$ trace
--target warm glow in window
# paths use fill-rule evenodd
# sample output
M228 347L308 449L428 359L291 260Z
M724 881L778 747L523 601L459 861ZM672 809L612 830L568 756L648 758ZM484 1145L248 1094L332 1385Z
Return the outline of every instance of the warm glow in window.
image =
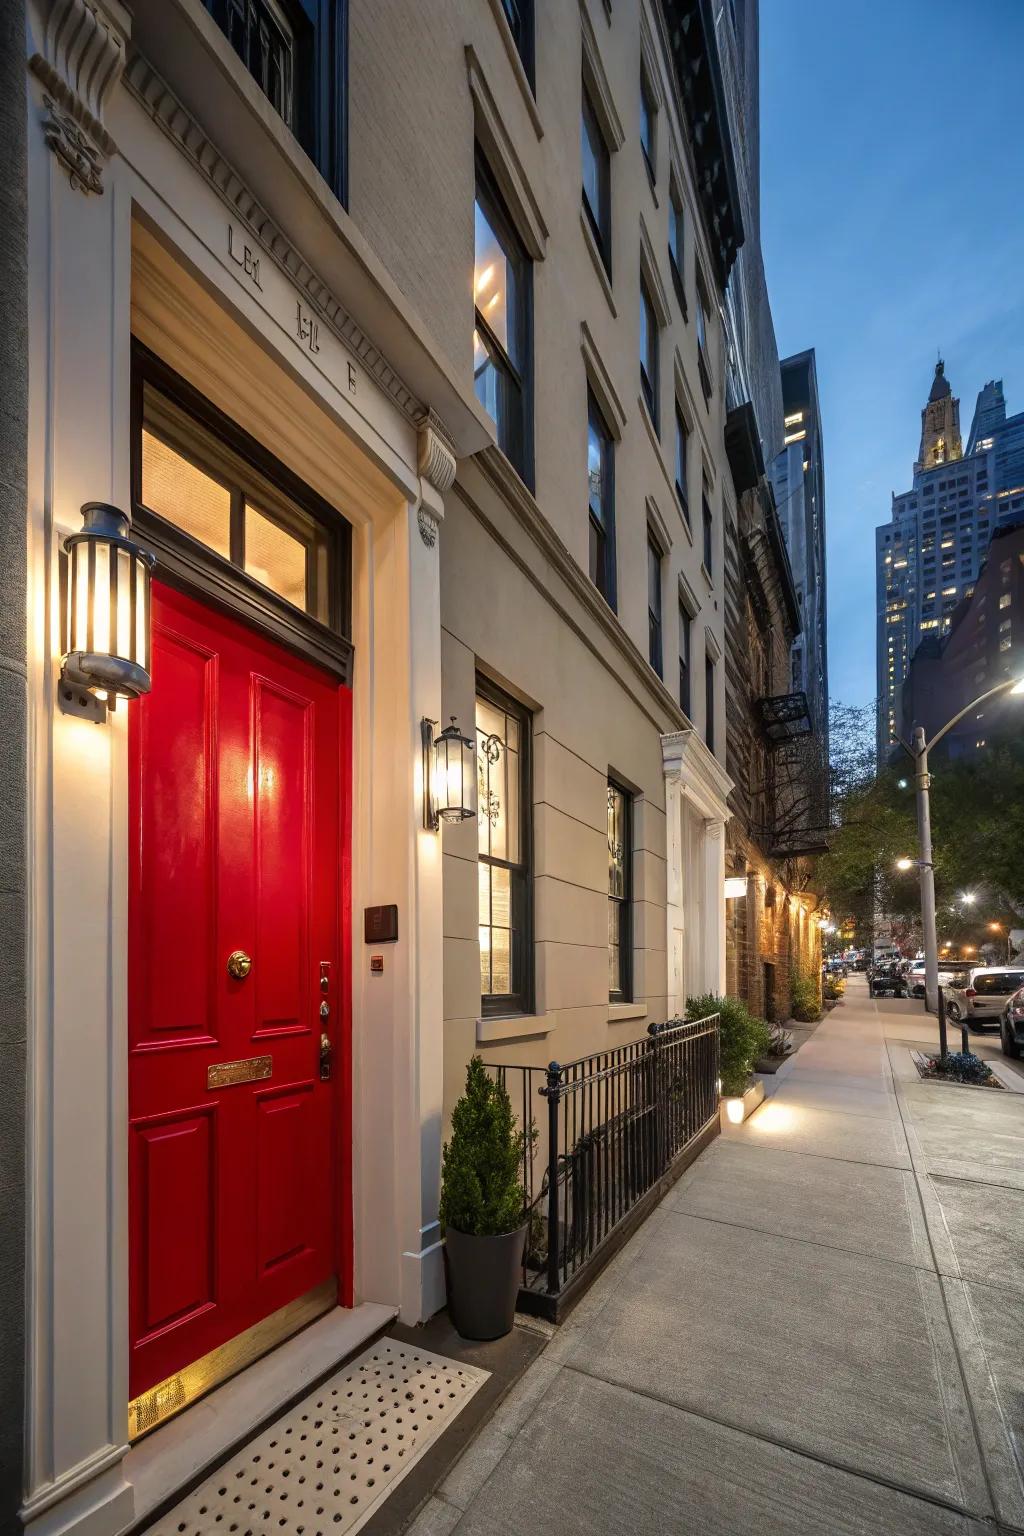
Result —
M149 509L225 558L230 555L231 491L147 429L142 429L142 501Z
M247 504L245 510L245 569L248 574L300 609L306 606L306 546L255 506Z

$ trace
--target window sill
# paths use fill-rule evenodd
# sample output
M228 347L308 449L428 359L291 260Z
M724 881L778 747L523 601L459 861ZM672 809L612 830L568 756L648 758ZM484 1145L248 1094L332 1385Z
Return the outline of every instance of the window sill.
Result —
M476 1039L478 1044L484 1044L547 1036L555 1027L547 1015L507 1015L476 1019Z
M586 246L598 277L599 282L613 317L617 319L618 313L614 299L611 281L585 210L580 208L580 220Z
M517 47L501 0L489 0L490 8L493 14L526 108L538 140L544 137L544 127L537 108L536 99Z
M608 1023L617 1023L635 1021L646 1019L648 1015L648 1009L646 1003L622 1003L618 1004L610 1003L608 1009Z

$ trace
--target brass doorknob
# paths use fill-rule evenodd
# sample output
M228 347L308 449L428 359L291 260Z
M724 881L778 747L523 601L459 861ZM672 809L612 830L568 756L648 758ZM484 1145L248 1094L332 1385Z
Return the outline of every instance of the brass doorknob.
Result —
M251 971L252 965L251 957L243 950L239 949L234 951L229 955L226 966L229 975L236 979L245 979Z

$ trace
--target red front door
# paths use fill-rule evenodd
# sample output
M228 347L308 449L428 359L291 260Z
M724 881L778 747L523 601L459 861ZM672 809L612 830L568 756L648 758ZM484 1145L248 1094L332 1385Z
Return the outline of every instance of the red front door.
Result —
M153 593L153 690L130 713L129 1027L130 1395L134 1398L348 1267L339 1240L348 1193L339 1086L345 1083L347 900L343 899L342 870L347 868L350 694L330 676L234 620L157 583ZM321 1034L332 1044L331 1078L321 1077Z

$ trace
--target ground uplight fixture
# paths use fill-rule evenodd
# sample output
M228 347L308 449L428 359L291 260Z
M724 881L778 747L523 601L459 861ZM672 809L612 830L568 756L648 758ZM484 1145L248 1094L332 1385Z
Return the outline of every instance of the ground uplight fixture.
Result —
M424 792L424 825L429 830L438 831L442 822L455 823L476 818L477 810L477 772L475 743L458 726L456 717L452 716L449 725L435 738L434 729L438 722L425 718L421 722Z
M62 664L57 697L62 710L102 722L119 697L132 700L151 690L151 576L156 557L130 538L131 518L115 506L102 502L86 502L81 508L83 530L64 538L61 580L61 638Z

